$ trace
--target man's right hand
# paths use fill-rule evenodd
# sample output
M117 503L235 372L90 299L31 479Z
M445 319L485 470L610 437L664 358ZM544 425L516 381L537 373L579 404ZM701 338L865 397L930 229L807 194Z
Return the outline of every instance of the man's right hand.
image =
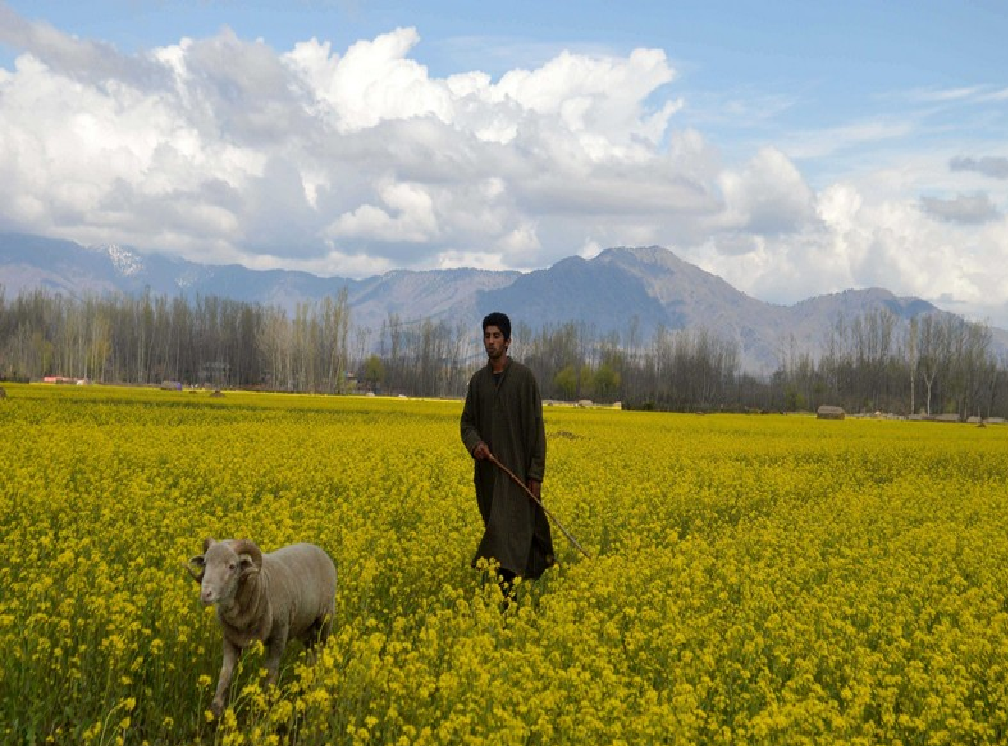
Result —
M477 460L487 460L491 455L489 448L485 442L480 441L473 450L472 453L473 458Z

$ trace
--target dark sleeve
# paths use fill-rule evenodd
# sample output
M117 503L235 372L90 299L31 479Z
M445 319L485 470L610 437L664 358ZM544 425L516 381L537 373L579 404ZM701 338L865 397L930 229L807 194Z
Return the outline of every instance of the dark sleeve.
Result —
M476 391L478 384L475 376L470 380L460 422L461 439L470 455L481 439L478 425L478 397Z
M526 399L528 410L526 414L526 420L529 424L529 451L530 459L527 473L529 478L542 482L545 474L546 454L546 439L542 403L535 376L530 372L528 376L528 395Z

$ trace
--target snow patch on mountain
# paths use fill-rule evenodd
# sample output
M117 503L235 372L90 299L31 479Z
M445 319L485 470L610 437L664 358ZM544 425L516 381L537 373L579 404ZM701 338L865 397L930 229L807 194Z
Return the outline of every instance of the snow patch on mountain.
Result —
M131 277L136 275L143 271L143 263L140 257L136 254L115 244L107 246L107 251L111 261L117 272L122 275L127 277Z
M194 286L198 283L212 279L214 276L214 272L209 270L193 267L184 271L175 277L175 285L181 290L186 290Z

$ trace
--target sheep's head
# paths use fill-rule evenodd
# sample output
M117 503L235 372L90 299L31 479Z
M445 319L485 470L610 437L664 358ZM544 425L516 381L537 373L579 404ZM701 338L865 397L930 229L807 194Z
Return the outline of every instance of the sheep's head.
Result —
M193 577L201 582L201 599L204 605L218 604L228 608L233 602L241 582L245 577L259 572L262 564L261 552L256 544L249 539L217 541L207 538L204 542L204 554L193 557L189 562L189 570Z

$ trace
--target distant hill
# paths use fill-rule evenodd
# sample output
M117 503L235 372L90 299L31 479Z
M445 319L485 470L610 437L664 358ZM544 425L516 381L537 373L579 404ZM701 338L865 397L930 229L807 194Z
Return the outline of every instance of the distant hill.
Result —
M661 247L609 248L590 260L571 256L546 269L526 273L469 269L391 272L359 280L339 277L322 278L302 271L255 271L236 265L205 265L115 246L92 247L36 236L0 233L0 280L8 299L23 291L41 288L75 297L109 292L144 293L189 297L214 295L247 302L281 307L292 313L299 302L319 300L347 289L352 325L378 330L391 313L403 320L427 319L468 322L477 327L481 316L492 310L506 310L516 324L522 321L535 330L544 324L581 323L600 336L615 332L624 337L634 323L640 339L647 340L660 326L670 330L703 327L719 337L738 342L743 370L759 374L777 369L781 353L794 337L797 348L817 356L829 330L840 315L849 320L884 307L904 319L939 309L919 298L898 297L880 287L813 297L788 307L759 301ZM999 351L1008 350L1008 333L995 329L995 344Z

